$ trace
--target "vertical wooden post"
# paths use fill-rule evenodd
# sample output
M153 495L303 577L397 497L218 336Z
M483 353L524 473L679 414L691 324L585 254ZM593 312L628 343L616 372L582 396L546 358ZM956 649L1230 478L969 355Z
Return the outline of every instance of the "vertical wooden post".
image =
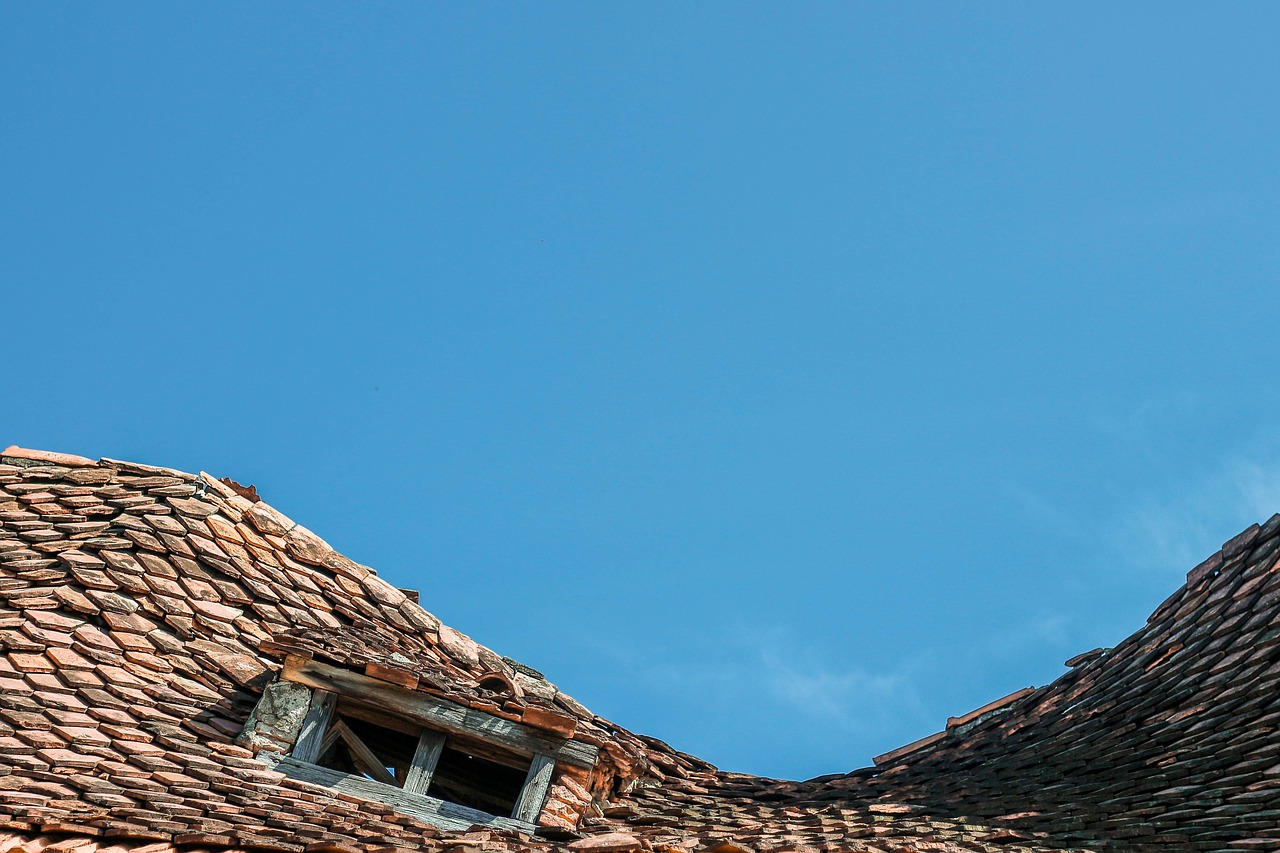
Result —
M421 732L416 750L404 782L403 789L410 792L426 794L444 746L445 736L441 733L425 729Z
M551 781L555 763L553 758L544 754L535 754L523 787L512 814L513 819L535 824L544 806Z

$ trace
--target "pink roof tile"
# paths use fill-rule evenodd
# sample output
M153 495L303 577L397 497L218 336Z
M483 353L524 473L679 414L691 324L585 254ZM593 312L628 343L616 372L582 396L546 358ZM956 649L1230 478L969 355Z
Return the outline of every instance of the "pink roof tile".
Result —
M446 625L396 589L234 483L149 466L11 448L0 455L0 852L157 853L230 850L347 853L400 850L639 850L720 853L1043 850L1063 848L1181 850L1270 849L1280 837L1280 716L1272 698L1280 682L1280 515L1231 539L1153 614L1145 627L1117 647L1076 656L1069 671L1048 687L1024 690L947 721L945 730L876 758L878 766L800 783L728 773L601 719L529 672ZM595 745L602 756L595 773L559 777L551 786L541 837L486 829L452 834L346 794L287 779L235 742L265 683L290 655L337 666Z

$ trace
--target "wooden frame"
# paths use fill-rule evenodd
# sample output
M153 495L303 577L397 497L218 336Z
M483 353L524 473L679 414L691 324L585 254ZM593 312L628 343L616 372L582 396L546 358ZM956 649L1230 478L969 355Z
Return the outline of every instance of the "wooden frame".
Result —
M534 822L498 816L370 780L362 776L356 776L276 754L269 754L275 769L291 779L318 785L359 798L381 802L397 811L448 831L465 831L476 825L481 825L510 830L531 835L536 827Z
M312 688L312 697L291 757L274 757L275 768L287 776L392 806L398 811L444 829L461 830L480 824L531 834L547 798L557 762L592 768L599 752L592 745L548 734L523 724L490 715L437 697L406 690L364 675L291 655L286 661L281 678ZM467 743L494 747L491 752L528 758L530 763L511 815L499 816L426 795L450 734L461 736ZM340 697L355 704L356 718L375 717L397 729L420 732L415 752L402 782L390 774L378 758L342 720L333 721ZM356 766L370 778L319 766L316 762L339 737L345 742ZM517 759L507 757L513 766L523 766Z
M541 754L548 755L556 761L588 769L595 766L599 750L593 745L553 735L524 724L504 719L437 697L403 688L365 675L290 654L280 675L283 679L318 690L332 692L381 709L385 714L420 725L501 745L525 757Z
M313 691L312 698L293 751L293 756L303 762L314 763L319 756L324 736L337 699L336 694L324 691Z
M424 728L421 734L409 772L403 787L405 790L426 794L445 744L445 735Z

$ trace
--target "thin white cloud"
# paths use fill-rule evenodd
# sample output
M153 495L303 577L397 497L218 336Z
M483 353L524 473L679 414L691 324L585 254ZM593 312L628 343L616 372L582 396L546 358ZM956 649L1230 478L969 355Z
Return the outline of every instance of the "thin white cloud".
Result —
M760 652L758 663L766 690L775 701L813 719L838 725L849 731L867 732L880 729L891 717L920 712L921 704L907 666L896 671L872 672L857 667L835 668L785 655L775 648Z
M1217 470L1192 482L1179 496L1159 498L1149 495L1140 499L1121 519L1113 534L1120 552L1133 565L1148 569L1186 571L1212 553L1227 539L1254 522L1263 522L1280 509L1280 453L1272 450L1237 456L1224 461Z
M744 702L771 704L811 724L857 734L876 733L904 716L923 714L912 666L906 662L894 669L876 671L830 661L821 650L799 644L776 632L740 637L727 643L719 660L671 661L644 669L642 677L671 694L706 695L709 690L723 697L740 697Z

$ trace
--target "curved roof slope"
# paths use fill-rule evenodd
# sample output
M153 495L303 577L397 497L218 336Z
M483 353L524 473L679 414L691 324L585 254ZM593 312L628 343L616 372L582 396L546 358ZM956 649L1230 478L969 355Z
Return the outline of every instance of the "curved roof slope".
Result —
M803 783L778 783L768 795L793 813L890 801L940 819L960 814L977 823L1005 827L1005 837L1110 850L1280 850L1280 524L1278 514L1261 527L1254 524L1189 573L1187 583L1160 605L1143 628L1113 649L1097 649L1067 661L1071 669L1046 688L1024 690L949 722L946 730L878 757L875 767Z
M1008 824L1026 831L1046 831L1062 842L1123 849L1280 849L1280 535L1280 514L1261 527L1254 524L1189 573L1185 584L1154 611L1145 626L1112 650L1096 650L1068 661L1072 668L1057 681L979 719L954 721L949 730L880 758L874 775L859 773L793 790L800 802L850 794L862 798L885 795L941 813L958 812L978 816L1009 815Z
M61 853L259 850L295 853L370 853L395 849L575 850L804 851L1042 850L1066 846L1172 850L1272 849L1280 845L1280 749L1274 688L1280 662L1277 563L1280 516L1239 536L1197 570L1137 634L1110 652L1084 656L1059 681L952 720L946 732L880 757L878 767L798 784L731 774L601 719L530 671L447 627L398 590L235 485L161 468L11 448L0 454L0 852L50 850ZM600 756L590 775L556 777L536 836L485 829L448 833L375 802L284 776L254 755L272 745L243 735L250 712L285 660L315 660L592 745Z

